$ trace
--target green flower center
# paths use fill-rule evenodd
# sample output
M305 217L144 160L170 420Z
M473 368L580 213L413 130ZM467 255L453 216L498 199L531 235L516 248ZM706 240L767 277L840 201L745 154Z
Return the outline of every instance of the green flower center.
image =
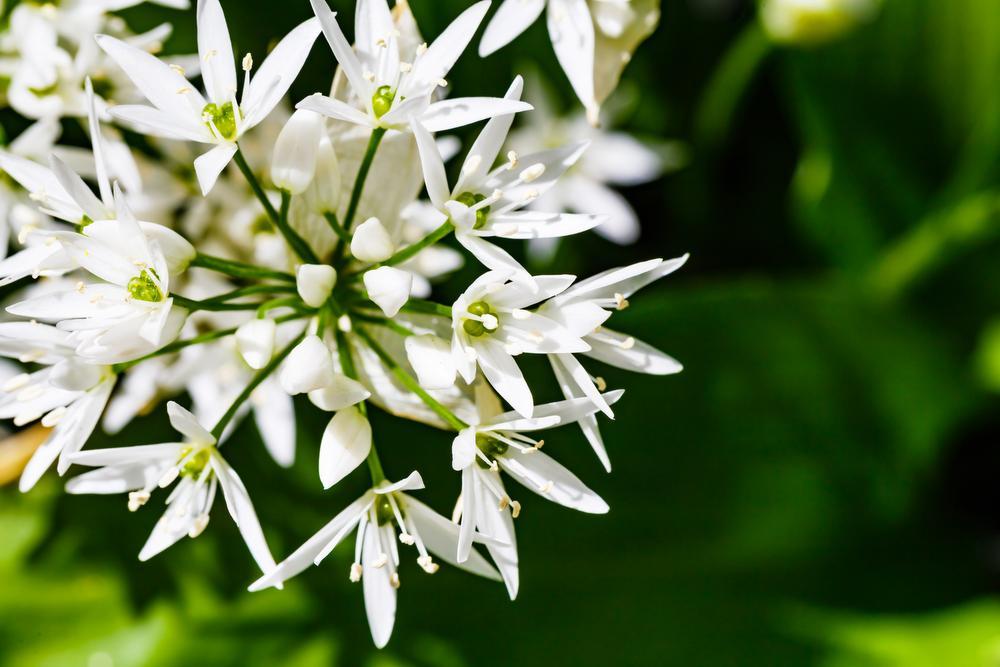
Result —
M463 328L468 335L475 337L479 337L491 332L491 330L486 328L482 321L473 319L466 319L463 323ZM490 314L495 315L488 303L482 301L478 301L468 305L467 312L473 315L480 316L484 316Z
M232 102L228 102L221 106L214 103L208 103L204 108L202 114L203 121L211 128L213 125L220 136L226 140L233 141L237 139L237 123L236 114L239 110L234 108Z
M76 231L81 234L85 228L95 221L86 214L84 214L79 222L76 226Z
M58 90L58 80L47 86L39 87L29 87L28 90L36 96L39 97L43 97L56 94Z
M391 109L395 97L395 93L388 84L379 87L373 95L372 100L372 106L373 112L376 118L380 118Z
M375 512L378 525L385 525L391 522L394 518L394 514L391 503L386 495L377 495L375 502Z
M476 446L490 461L494 461L505 454L509 448L507 444L500 441L487 435L481 434L476 434ZM475 460L479 466L484 469L489 469L491 465L478 456Z
M202 473L210 460L210 452L208 448L204 448L191 455L193 448L187 447L181 451L181 460L187 458L180 470L180 475L186 477L197 479Z
M486 199L485 195L476 193L466 192L459 195L455 200L470 208L476 204ZM476 219L474 225L474 229L480 229L486 224L491 208L490 206L486 206L476 211Z
M164 300L164 296L157 283L155 278L158 277L153 269L143 269L139 275L130 279L127 285L127 290L132 298L142 301L151 302L159 302Z

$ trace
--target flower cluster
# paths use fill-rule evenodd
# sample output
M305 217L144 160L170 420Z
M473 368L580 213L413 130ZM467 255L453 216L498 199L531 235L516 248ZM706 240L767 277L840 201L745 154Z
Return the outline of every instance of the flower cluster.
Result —
M598 426L624 394L593 374L593 361L639 373L662 375L680 371L677 361L608 323L641 288L678 269L686 259L654 259L580 279L572 275L534 275L511 254L512 241L546 242L595 229L622 243L636 239L635 214L608 185L654 178L663 167L656 155L626 135L587 129L587 139L557 143L537 136L545 121L508 137L517 115L533 113L518 75L502 97L449 97L448 74L487 17L489 0L473 4L427 45L405 1L358 0L352 44L325 0L311 0L314 17L296 27L263 59L235 55L220 0L197 1L198 55L168 62L154 55L170 27L135 36L110 11L134 2L66 0L57 5L18 4L0 43L10 54L9 106L38 121L0 152L0 167L9 176L0 193L13 251L0 262L0 282L18 285L0 328L0 354L12 360L4 366L0 413L20 427L38 422L39 446L21 475L20 488L28 492L53 464L61 476L74 465L92 468L66 484L72 494L127 494L129 511L138 511L162 488L167 506L139 556L142 561L207 528L218 490L262 575L249 589L274 588L325 557L353 531L357 536L349 580L361 582L373 640L382 647L392 634L403 547L411 547L421 570L433 574L442 562L503 583L513 600L518 590L518 558L514 524L523 506L509 494L505 478L554 503L588 513L604 513L609 506L577 477L542 450L540 431L576 423L607 471L612 466ZM272 556L246 486L222 453L239 422L251 414L277 466L295 462L295 395L331 417L321 437L317 477L326 490L360 469L371 477L371 488L280 563ZM547 6L556 53L593 119L601 95L596 92L595 30L619 36L650 20L639 3L506 0L487 27L480 51L489 52L511 40ZM368 414L372 408L451 432L451 463L462 489L452 518L445 518L413 495L424 486L418 471L392 483L385 474ZM85 450L98 424L111 434L163 401L178 441ZM321 34L339 65L329 94L310 94L289 111L283 101ZM564 398L539 403L520 366L529 355L544 355ZM434 283L469 261L482 271L451 305L430 300ZM482 128L451 179L445 165L456 149L440 132L481 122ZM90 135L91 151L55 146L61 125L78 116ZM141 145L130 146L116 127L144 136ZM587 160L592 141L603 143L598 160ZM427 464L447 466L446 447ZM187 395L192 409L169 400Z

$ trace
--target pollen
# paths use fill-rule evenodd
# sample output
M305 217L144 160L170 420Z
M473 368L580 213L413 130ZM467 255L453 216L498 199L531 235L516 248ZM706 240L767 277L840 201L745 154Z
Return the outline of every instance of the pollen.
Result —
M351 566L349 576L349 580L354 583L356 583L361 580L363 570L361 565L355 562Z

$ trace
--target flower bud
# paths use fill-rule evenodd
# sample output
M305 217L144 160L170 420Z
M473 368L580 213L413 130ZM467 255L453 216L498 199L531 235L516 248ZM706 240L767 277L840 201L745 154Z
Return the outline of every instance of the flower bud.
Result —
M363 281L369 297L383 312L388 317L394 317L409 298L412 281L412 276L409 272L386 266L363 273Z
M795 44L817 44L831 40L854 28L876 10L881 0L765 0L760 9L760 19L768 35L776 42Z
M332 380L335 372L330 351L320 338L315 335L309 335L304 338L289 354L282 367L279 377L279 381L282 387L288 394L293 395L309 392L327 386Z
M322 116L314 112L306 110L297 110L291 116L281 131L276 141L272 155L271 178L276 187L296 195L305 191L316 173L319 145L324 129L324 120Z
M359 225L355 231L351 241L350 248L353 255L361 261L375 263L390 258L395 251L394 245L387 231L378 218L372 217Z
M370 452L372 443L372 430L367 418L355 407L349 407L336 413L327 426L322 437L320 453L319 470L321 481L324 487L328 489L354 470L363 462Z
M249 367L255 370L263 368L271 360L274 348L276 329L276 323L270 319L254 319L243 324L237 330L235 336L238 351Z
M452 355L450 342L432 334L410 336L405 339L405 347L408 360L415 371L420 385L427 389L441 389L450 387L454 384L456 375L456 367Z
M298 267L296 273L296 289L303 302L310 307L317 308L323 305L329 297L336 282L337 276L336 270L330 265L303 264Z
M316 162L315 178L309 191L309 195L314 211L319 214L337 211L340 199L341 189L341 173L338 159L329 136L324 132L319 144Z
M324 411L334 412L358 403L369 398L371 394L365 387L355 380L343 375L335 375L330 383L326 386L309 392L309 399L315 406Z

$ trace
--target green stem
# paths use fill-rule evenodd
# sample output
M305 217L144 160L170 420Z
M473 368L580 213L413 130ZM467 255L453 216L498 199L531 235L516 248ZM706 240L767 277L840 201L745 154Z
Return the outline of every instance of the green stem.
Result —
M283 285L254 285L238 288L222 294L205 299L205 301L216 302L222 302L253 295L262 294L284 293L288 292L293 293L297 292L294 285L281 284Z
M367 177L379 144L387 131L383 128L375 128L372 132L353 186L343 225L346 232L350 233Z
M306 336L304 331L272 358L270 362L256 373L247 385L234 401L212 429L211 434L218 440L243 403L248 399L256 388L275 370L294 348Z
M276 211L247 162L240 148L237 148L234 159L239 169L244 176L271 221L279 231L296 254L306 263L318 264L319 260L307 243L288 225L287 218L288 204L285 199L291 196L286 192L282 190L282 214Z
M249 279L269 279L295 282L295 277L288 273L267 269L253 265L198 253L191 262L190 266L203 268L225 274L233 277Z
M335 212L324 212L324 217L340 241L348 242L350 240L350 236L340 223Z
M380 316L356 312L352 314L352 318L367 323L384 327L389 329L403 337L407 337L417 335L409 329L390 319Z
M760 64L771 50L772 44L758 21L751 21L729 48L707 86L696 111L695 120L695 133L700 142L710 146L716 146L724 138L741 99Z
M435 399L425 390L419 384L415 378L399 365L377 341L362 327L355 327L354 331L377 356L403 385L418 396L424 403L448 425L458 431L462 430L468 426L446 407Z
M301 304L301 299L297 296L284 297L276 298L265 302L261 304L255 304L257 307L257 317L262 318L270 311L282 307L294 307Z
M403 311L444 316L444 317L452 318L452 307L421 299L411 298L402 308Z
M337 328L335 334L338 355L342 370L346 376L354 380L358 380L358 376L345 334ZM374 443L373 441L367 458L367 462L373 484L376 485L385 479L385 474ZM359 411L367 417L367 404L363 401L358 404Z
M195 300L175 294L170 294L175 304L192 312L201 311L233 311L254 310L260 307L261 303L224 303L211 300Z

